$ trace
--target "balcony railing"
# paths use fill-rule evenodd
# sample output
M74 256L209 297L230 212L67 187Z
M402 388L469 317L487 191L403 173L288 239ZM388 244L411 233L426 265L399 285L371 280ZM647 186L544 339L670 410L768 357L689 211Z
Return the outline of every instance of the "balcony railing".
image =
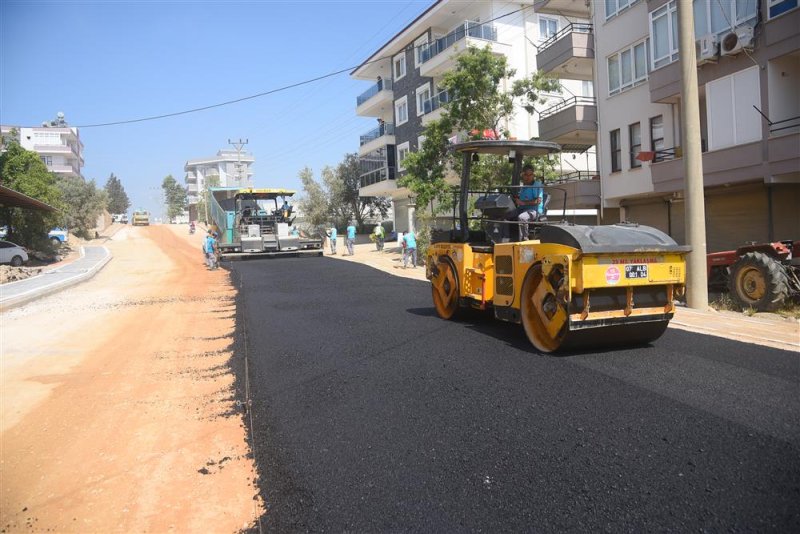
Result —
M392 90L392 80L381 80L372 86L360 95L357 98L357 106L359 106L377 94L384 89L388 90Z
M599 179L599 176L593 171L572 171L574 172L564 173L553 180L549 180L546 184L560 184L577 181L582 181Z
M769 130L771 134L780 131L788 129L800 127L800 116L794 117L778 121L769 122Z
M592 33L593 29L592 24L582 23L570 23L552 36L541 43L538 48L538 52L540 53L566 35L570 33Z
M387 180L395 180L395 167L381 167L365 174L360 177L360 187L365 187Z
M682 156L682 146L675 146L677 147L672 147L654 151L654 155L652 160L654 164L655 163L663 161L667 161L683 157Z
M497 41L497 31L495 26L487 23L483 24L473 21L465 21L462 25L446 35L424 46L421 50L420 58L422 63L427 62L435 56L452 46L457 42L468 37L482 39L495 42Z
M432 97L424 101L423 102L423 113L426 114L430 113L441 107L445 104L450 102L451 99L447 91L441 91Z
M581 105L596 106L596 99L593 97L575 96L565 100L547 109L540 112L540 120L554 115L559 112L574 106Z
M384 123L371 130L367 133L360 136L360 147L368 143L385 135L394 135L394 124L390 123Z

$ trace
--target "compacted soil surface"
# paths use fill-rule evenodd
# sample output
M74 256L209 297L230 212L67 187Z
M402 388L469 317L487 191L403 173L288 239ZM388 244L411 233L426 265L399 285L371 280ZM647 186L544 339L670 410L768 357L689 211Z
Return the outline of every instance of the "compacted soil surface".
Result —
M184 226L124 227L105 243L114 257L96 277L78 286L0 314L0 531L113 532L234 532L251 528L263 511L242 411L237 405L231 368L235 316L234 289L225 270L206 271L200 250L202 235L189 236Z

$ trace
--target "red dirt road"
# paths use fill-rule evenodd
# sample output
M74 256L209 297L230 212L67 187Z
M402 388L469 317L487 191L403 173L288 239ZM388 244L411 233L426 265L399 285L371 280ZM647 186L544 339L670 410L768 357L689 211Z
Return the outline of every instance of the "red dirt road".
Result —
M123 532L235 532L252 524L263 511L255 484L255 470L249 452L243 420L234 405L233 376L226 364L231 356L235 315L234 290L225 271L207 272L202 262L200 235L189 236L184 226L123 227L107 244L115 257L95 278L79 286L1 314L0 367L0 530L7 532L30 531Z

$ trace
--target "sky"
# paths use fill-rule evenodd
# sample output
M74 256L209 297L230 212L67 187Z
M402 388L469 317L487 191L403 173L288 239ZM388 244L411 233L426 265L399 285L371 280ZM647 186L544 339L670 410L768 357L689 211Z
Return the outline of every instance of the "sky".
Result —
M292 1L74 1L0 0L0 124L35 127L63 112L69 125L79 127L84 150L83 176L103 187L112 172L119 178L131 201L131 209L142 207L157 216L163 212L161 183L168 174L184 184L184 166L187 160L213 156L221 149L232 149L227 141L248 140L245 150L254 155L254 186L288 188L303 192L297 173L308 166L318 179L323 167L337 165L347 153L358 152L359 136L375 127L375 118L355 116L356 97L371 86L371 82L351 79L349 73L427 8L434 0ZM150 121L99 127L86 126L169 114L243 98L322 76L345 69L344 73L284 91L209 110Z

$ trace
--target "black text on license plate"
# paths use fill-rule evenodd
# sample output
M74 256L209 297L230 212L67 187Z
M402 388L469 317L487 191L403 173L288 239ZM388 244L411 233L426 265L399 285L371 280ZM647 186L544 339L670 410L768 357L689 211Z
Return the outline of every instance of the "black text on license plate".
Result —
M632 265L625 265L625 279L646 279L648 276L648 264L634 264Z

